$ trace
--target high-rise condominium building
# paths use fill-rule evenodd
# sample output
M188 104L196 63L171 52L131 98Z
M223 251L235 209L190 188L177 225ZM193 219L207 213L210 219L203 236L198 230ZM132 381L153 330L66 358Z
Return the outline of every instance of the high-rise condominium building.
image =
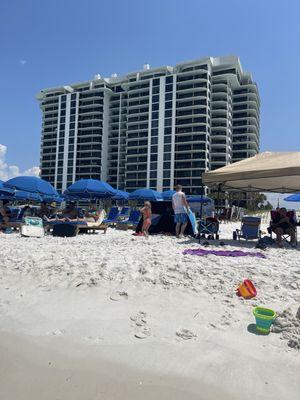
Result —
M41 177L53 183L58 190L63 190L77 179L90 178L105 180L116 188L132 191L137 188L149 187L161 191L173 188L176 183L181 183L187 193L194 194L199 193L200 189L202 172L220 167L254 155L259 151L259 96L257 87L250 74L243 72L238 56L206 58L180 63L174 67L166 66L152 69L146 64L142 70L119 77L114 74L109 79L96 75L94 79L79 83L42 90L38 96L43 115L41 151Z

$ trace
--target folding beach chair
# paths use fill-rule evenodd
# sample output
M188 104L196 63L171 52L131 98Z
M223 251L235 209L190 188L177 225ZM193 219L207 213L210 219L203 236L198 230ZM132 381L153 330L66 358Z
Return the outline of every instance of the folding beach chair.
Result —
M205 219L201 219L198 224L198 232L200 236L205 237L205 235L207 235L209 240L210 239L214 239L218 240L219 236L219 222L217 218L213 217L206 217Z
M241 229L236 230L233 235L234 238L238 238L239 241L242 238L246 240L250 240L259 239L261 238L261 232L260 228L261 222L261 218L259 217L249 216L245 216L242 218Z
M271 214L270 224L267 230L268 230L269 233L271 238L274 231L272 227L273 222L274 223L278 216L278 211L274 210L271 210L270 214ZM296 243L298 242L297 237L297 221L296 214L294 210L291 210L287 211L287 217L291 220L295 221L294 230L295 228L295 235ZM288 233L284 233L282 236L282 240L286 242L289 242L290 235Z
M139 210L132 210L128 219L123 221L119 221L117 224L117 228L127 230L128 228L135 229L139 222L141 217L141 214Z

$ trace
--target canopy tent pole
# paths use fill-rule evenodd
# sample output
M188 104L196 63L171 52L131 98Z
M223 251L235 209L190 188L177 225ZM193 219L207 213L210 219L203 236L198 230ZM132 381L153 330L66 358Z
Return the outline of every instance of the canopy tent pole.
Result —
M203 210L203 195L204 187L202 182L201 184L201 195L200 212L200 216L199 237L199 244L201 244L201 228L200 230L201 225Z

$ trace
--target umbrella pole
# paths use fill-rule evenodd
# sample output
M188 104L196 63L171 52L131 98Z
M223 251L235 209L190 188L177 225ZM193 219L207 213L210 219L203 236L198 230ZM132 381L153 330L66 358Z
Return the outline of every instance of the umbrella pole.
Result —
M204 190L203 183L201 183L201 195L200 212L200 216L199 237L199 244L201 244L201 225L203 209L203 192Z
M217 198L217 216L219 216L220 212L220 194L221 186L219 183L218 187Z

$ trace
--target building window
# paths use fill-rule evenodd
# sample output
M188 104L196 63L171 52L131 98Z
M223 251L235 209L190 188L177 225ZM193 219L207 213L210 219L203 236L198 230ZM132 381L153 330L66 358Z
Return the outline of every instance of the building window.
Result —
M168 127L168 126L172 126L172 119L170 118L166 118L165 121L165 126Z
M172 117L172 110L165 110L165 117Z
M165 100L167 101L172 100L173 94L171 93L166 93L165 96Z
M156 86L152 88L152 94L158 94L159 92L159 86Z
M166 103L165 101L165 109L172 109L172 102L171 101L167 101Z
M166 89L165 87L166 92L172 92L173 88L173 84L169 84L171 85L166 85Z
M153 86L159 86L160 82L160 79L153 79Z
M159 95L156 95L152 96L152 103L160 102L159 101Z
M172 83L173 81L173 75L171 76L167 76L166 79L166 83Z
M159 113L157 112L153 112L152 115L152 119L158 119Z

